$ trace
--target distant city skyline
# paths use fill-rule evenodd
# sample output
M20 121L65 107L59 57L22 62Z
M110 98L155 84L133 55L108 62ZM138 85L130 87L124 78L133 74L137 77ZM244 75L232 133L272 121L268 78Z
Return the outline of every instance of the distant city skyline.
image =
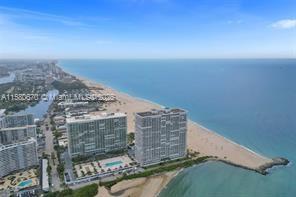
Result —
M100 0L72 1L46 0L37 2L33 0L16 1L6 0L0 0L0 58L53 58L57 59L66 58L180 58L296 58L296 0L265 0L261 1L249 0L202 0L198 1L190 0Z

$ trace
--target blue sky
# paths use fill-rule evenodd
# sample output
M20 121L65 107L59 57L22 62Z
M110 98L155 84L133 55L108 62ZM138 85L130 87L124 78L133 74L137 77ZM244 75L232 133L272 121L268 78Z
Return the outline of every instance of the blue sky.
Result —
M4 0L0 0L0 58L247 58L270 57L289 57L296 58L296 0L290 0L82 0Z

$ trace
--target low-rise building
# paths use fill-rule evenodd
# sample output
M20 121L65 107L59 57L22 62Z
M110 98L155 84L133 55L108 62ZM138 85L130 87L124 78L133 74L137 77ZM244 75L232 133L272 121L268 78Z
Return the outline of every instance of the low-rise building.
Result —
M58 145L62 147L67 147L68 145L68 138L67 133L63 133L59 138L58 136Z
M60 125L62 126L57 126L57 128L56 128L58 132L62 133L66 133L67 132L67 128L66 125Z
M65 124L66 118L63 116L55 116L53 119L55 124L58 126L60 126Z
M42 190L46 192L50 191L49 190L49 178L47 170L48 166L48 160L46 159L42 159Z
M80 107L88 105L88 102L82 102L84 101L77 102L79 101L75 102L70 100L66 100L68 101L65 101L58 103L58 107L62 109L64 109L70 107Z

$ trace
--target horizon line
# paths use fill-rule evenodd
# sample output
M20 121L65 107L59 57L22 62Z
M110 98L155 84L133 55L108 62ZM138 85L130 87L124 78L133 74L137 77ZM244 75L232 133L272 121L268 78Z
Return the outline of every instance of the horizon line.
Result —
M296 57L148 57L143 57L135 58L131 57L125 58L120 57L116 58L111 58L105 57L107 58L97 57L84 57L58 58L37 58L27 57L23 58L23 57L3 58L0 57L0 61L5 60L50 60L54 61L65 60L221 60L225 59L225 60L229 59L230 60L243 59L248 60L248 59L252 60L259 59L257 60L263 59L261 60L268 59L281 59L292 60L296 60Z

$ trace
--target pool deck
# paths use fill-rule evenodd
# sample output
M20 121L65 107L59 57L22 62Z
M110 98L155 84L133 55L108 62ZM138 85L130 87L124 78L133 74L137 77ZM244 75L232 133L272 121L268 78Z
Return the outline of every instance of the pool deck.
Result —
M32 179L28 179L28 180L21 181L18 185L18 187L23 188L29 187L33 184L33 180Z
M101 168L105 170L106 171L110 170L113 171L121 167L121 168L127 166L125 165L129 165L129 163L133 162L129 157L125 156L123 156L119 157L111 158L99 161Z
M127 155L122 155L124 156L119 156L117 157L100 160L92 162L84 163L75 165L74 168L76 172L77 178L81 178L98 174L102 174L108 172L113 172L115 173L120 170L123 169L130 167L133 162Z
M24 189L28 187L31 187L39 185L39 182L36 171L35 169L31 169L23 172L20 172L13 174L7 176L1 179L0 187L0 191L7 190L7 189L11 190L15 190ZM24 181L28 181L32 182L30 184L26 184L22 186L22 183L27 183Z

